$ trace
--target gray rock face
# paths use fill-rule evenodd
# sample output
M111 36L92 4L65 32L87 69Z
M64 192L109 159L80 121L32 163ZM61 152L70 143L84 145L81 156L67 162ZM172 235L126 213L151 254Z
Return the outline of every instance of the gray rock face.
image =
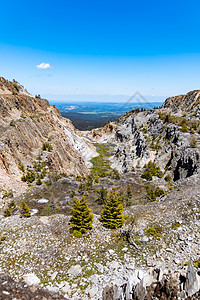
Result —
M111 159L113 167L124 173L131 171L133 167L142 167L151 160L156 162L163 170L166 167L171 167L173 172L174 181L188 177L198 173L200 170L200 151L198 144L192 149L191 142L192 137L198 141L199 137L197 133L193 136L187 132L182 132L180 126L170 123L166 123L162 120L159 119L159 113L147 111L136 115L131 115L127 118L122 118L121 123L119 123L113 143L117 142L116 152Z
M165 273L162 269L154 268L149 269L149 271L145 273L141 272L142 276L139 276L140 280L137 282L131 278L127 282L120 286L114 285L106 286L104 289L102 294L103 300L117 300L122 299L131 300L162 299L166 300L169 299L189 299L187 296L192 297L191 299L198 299L200 298L195 298L199 290L197 275L194 270L191 261L187 273L186 278L180 274L176 272L175 273L169 272ZM182 285L183 277L186 281L186 285Z
M192 176L193 174L197 174L199 172L200 168L200 156L199 149L183 149L182 151L178 151L172 152L172 156L171 165L174 166L174 181Z
M119 299L118 295L119 296L118 292L118 288L115 284L115 286L106 286L103 291L102 294L102 300L117 300Z
M133 298L131 299L138 299L143 300L145 299L146 291L143 285L143 279L141 282L137 284L133 291Z
M194 270L193 265L191 260L190 262L187 270L186 279L186 291L188 295L188 296L192 296L194 294L199 291L200 287L198 281L196 273Z

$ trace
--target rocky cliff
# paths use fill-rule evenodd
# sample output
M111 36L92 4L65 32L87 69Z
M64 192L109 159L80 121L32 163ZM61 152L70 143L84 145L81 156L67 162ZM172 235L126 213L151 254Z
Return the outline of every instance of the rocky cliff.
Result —
M200 91L195 91L187 94L187 95L168 98L161 108L144 111L134 110L121 117L118 122L113 122L101 129L95 129L88 135L92 140L106 143L107 142L115 144L115 153L111 160L112 166L121 172L129 172L134 169L139 170L150 161L155 161L161 168L163 172L168 171L175 181L181 178L185 178L197 173L200 171L200 130L199 107Z
M3 189L11 189L15 191L23 189L23 185L20 181L17 188L16 180L19 180L23 174L19 166L23 165L25 169L29 166L33 165L38 155L42 155L42 159L45 161L49 171L69 174L71 173L83 175L88 173L89 160L96 155L96 151L87 140L82 137L69 120L62 118L58 110L49 104L47 100L33 97L17 82L10 82L1 77L0 80L0 184ZM50 145L49 151L43 151L43 144ZM9 178L9 187L7 184L5 178ZM10 184L10 181L13 177L13 184Z

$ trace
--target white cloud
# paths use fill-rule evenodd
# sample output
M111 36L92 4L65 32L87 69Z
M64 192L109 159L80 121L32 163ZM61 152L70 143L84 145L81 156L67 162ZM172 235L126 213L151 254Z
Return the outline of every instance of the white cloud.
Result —
M51 67L49 63L42 63L38 65L35 67L38 69L50 69Z

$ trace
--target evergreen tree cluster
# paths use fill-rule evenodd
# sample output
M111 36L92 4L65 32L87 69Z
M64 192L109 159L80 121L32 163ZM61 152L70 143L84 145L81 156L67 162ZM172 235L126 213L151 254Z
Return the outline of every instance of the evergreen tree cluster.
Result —
M100 220L105 227L112 229L118 228L122 226L124 221L123 209L122 198L119 193L115 190L110 191L107 197L107 193L103 187L99 190L99 200L105 204L104 208L101 214ZM88 230L92 228L92 223L94 215L92 211L89 207L85 195L81 199L75 198L73 206L71 213L71 217L70 222L72 226L74 236L79 237Z

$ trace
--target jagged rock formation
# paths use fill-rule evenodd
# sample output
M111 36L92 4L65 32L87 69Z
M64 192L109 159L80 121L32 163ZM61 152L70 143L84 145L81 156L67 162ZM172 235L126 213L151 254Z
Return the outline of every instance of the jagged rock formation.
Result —
M154 268L150 269L144 274L138 272L137 274L133 273L130 277L128 281L121 286L113 285L109 285L105 287L102 293L102 300L118 300L122 299L131 300L142 300L161 299L165 300L170 299L192 299L199 299L200 281L200 277L194 270L191 261L187 270L186 274L178 271L173 273L168 270L163 270L158 268Z
M175 181L181 178L185 178L197 173L200 171L200 124L198 112L199 110L200 91L195 91L187 94L187 95L168 98L160 109L155 109L139 112L133 111L121 117L117 123L113 122L102 129L95 129L88 135L92 140L102 142L107 142L116 144L115 153L111 159L112 163L112 167L116 168L119 172L128 172L135 168L140 169L151 160L157 163L161 167L163 171L167 169ZM178 110L179 114L175 114Z
M19 180L23 173L19 169L19 165L22 164L26 167L33 164L38 154L42 153L42 146L44 142L50 143L54 149L50 152L43 153L49 169L52 172L61 172L78 174L83 175L88 173L89 160L96 155L95 149L87 140L82 137L69 120L62 118L58 110L53 106L49 105L48 100L33 97L19 84L15 82L10 82L1 77L0 80L0 176L3 172L6 177L12 176ZM17 192L15 185L7 186L5 178L0 178L0 185L5 189L12 189ZM19 183L20 188L23 185Z

